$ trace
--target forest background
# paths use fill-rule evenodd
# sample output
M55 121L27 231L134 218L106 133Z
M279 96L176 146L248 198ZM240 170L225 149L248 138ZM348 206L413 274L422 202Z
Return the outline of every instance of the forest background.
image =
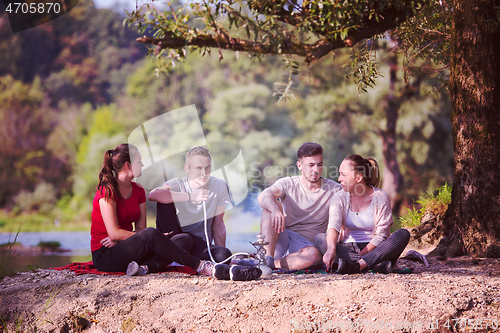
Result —
M0 231L15 232L24 221L23 231L72 230L89 230L92 201L104 152L127 139L133 129L152 118L187 105L195 104L208 142L232 142L240 145L245 163L250 195L239 207L239 211L258 212L255 195L281 177L298 174L295 164L296 149L305 141L319 142L325 149L325 177L337 180L337 168L344 157L352 153L377 158L383 170L383 136L387 127L388 104L397 102L396 147L398 164L403 181L394 199L397 203L395 215L404 214L420 195L452 181L453 151L450 116L451 108L448 94L435 74L440 71L424 59L419 64L423 70L410 82L405 81L404 72L393 69L403 67L404 57L396 52L390 40L379 40L375 46L381 75L375 86L362 93L352 76L352 69L342 67L350 55L350 50L339 50L309 66L300 63L297 69L284 62L281 57L266 57L258 60L247 54L222 53L223 61L216 51L211 56L191 55L169 75L155 72L156 64L146 57L147 47L135 41L137 34L122 25L125 13L96 8L91 0L80 0L79 4L66 15L40 26L13 34L5 10L0 3L0 166ZM291 82L292 97L278 102L281 92ZM242 221L232 221L229 214L229 225L242 225ZM154 213L154 205L148 204L149 213Z

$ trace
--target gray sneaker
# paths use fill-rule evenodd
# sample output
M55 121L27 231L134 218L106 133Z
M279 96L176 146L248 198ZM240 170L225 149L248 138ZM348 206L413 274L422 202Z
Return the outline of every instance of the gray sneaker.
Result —
M259 261L255 259L246 258L248 259L243 259L231 262L232 265L245 266L249 266L254 267L259 265Z
M146 265L140 265L134 261L133 261L129 263L129 264L126 271L126 275L130 276L143 275L147 274L149 271L148 266Z
M202 260L197 270L198 274L206 276L210 276L213 277L214 275L214 265L212 262L208 261L204 261Z

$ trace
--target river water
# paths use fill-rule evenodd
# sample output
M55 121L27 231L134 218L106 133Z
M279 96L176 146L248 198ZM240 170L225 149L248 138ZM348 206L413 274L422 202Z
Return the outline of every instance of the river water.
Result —
M37 246L40 242L55 241L60 243L62 249L69 250L65 252L45 254L27 255L25 254L17 256L13 259L14 271L24 271L36 267L40 268L59 267L66 265L72 262L85 262L91 260L90 243L90 235L88 231L82 232L25 232L19 233L17 238L16 243L25 246ZM255 249L249 242L256 242L256 233L228 233L227 238L226 245L233 253L238 252L243 252L256 253ZM0 233L0 244L5 244L14 240L16 234Z

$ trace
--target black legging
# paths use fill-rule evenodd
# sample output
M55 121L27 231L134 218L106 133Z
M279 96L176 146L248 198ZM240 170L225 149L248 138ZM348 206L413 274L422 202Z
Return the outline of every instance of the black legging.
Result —
M209 253L208 253L206 240L192 234L183 232L180 226L176 212L175 204L171 203L167 204L157 203L157 209L156 228L164 233L173 232L171 240L179 246L197 258L203 260L211 260ZM231 252L227 247L211 245L210 249L215 261L220 262L224 261L231 256Z
M362 256L358 253L369 243L338 243L336 247L336 257L335 262L338 262L338 258L341 258L345 260L356 262L362 259L365 261L369 269L381 262L390 261L394 265L408 243L410 238L410 234L408 230L404 229L399 229L393 233L383 242L373 250ZM326 253L327 249L326 234L322 233L316 236L315 241L315 245L322 254Z
M125 272L129 263L134 261L141 265L147 265L150 272L159 272L172 262L176 262L189 267L193 269L197 269L200 263L200 259L196 258L173 242L160 231L154 228L146 228L127 239L119 242L114 246L110 248L103 247L97 250L92 252L92 259L95 267L99 270L109 272Z

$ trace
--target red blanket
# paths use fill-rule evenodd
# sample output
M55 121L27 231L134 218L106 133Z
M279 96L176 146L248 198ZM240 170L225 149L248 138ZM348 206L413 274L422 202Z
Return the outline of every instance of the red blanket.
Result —
M56 267L49 269L60 270L68 269L76 273L76 275L85 274L113 275L125 275L125 272L105 272L97 270L93 265L92 261L88 262L83 262L85 263L75 262L67 265L63 267ZM179 272L188 274L192 275L197 274L196 270L191 269L190 267L184 266L168 266L161 272Z

